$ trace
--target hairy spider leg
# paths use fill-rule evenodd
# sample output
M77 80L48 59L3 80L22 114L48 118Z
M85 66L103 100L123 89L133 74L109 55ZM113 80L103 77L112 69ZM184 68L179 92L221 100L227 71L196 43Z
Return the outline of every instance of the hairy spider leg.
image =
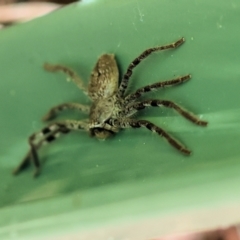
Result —
M126 108L125 113L128 116L132 115L133 114L137 111L144 109L147 107L161 107L163 106L168 108L172 108L185 118L190 121L197 125L202 126L207 126L208 122L203 120L201 120L196 116L193 113L189 112L173 102L168 100L163 100L154 99L150 100L145 100L140 102L132 103L134 104Z
M145 86L141 88L140 88L133 93L130 94L124 98L124 104L128 104L128 103L133 101L138 98L139 98L145 93L157 90L157 89L171 86L183 83L191 79L191 75L189 74L184 76L183 76L173 79L161 82L157 82L150 85Z
M88 95L88 91L86 87L85 88L84 83L83 81L75 71L68 67L62 65L56 64L57 65L46 63L44 65L44 69L50 72L62 72L66 74L78 87L80 89L87 95Z
M30 159L32 161L35 168L34 175L34 177L38 175L40 170L40 162L38 156L37 151L40 147L44 145L52 142L57 139L60 135L61 133L65 134L70 132L72 130L78 130L83 129L88 130L88 126L86 122L77 121L73 120L64 120L66 121L61 121L52 123L48 126L44 128L39 132L32 134L29 138L30 151L28 153L19 165L14 171L13 173L16 174L25 169L29 164Z
M51 120L55 118L59 112L69 109L73 109L81 111L85 113L89 113L90 112L90 108L89 106L77 103L64 103L59 105L58 105L52 108L46 113L42 119L43 121L47 121Z
M191 151L188 149L182 144L177 140L174 138L164 130L161 128L150 122L146 120L138 120L126 118L120 120L112 119L111 123L116 126L120 127L121 128L129 128L129 127L133 128L137 128L144 127L164 138L175 148L179 151L187 155L190 155Z
M38 175L40 170L40 164L38 156L37 151L41 146L51 142L61 135L59 133L62 131L62 133L67 133L67 130L63 131L64 130L60 129L55 125L48 125L50 126L43 128L40 132L32 134L29 138L29 141L30 149L26 155L20 163L17 168L14 169L13 174L17 175L18 173L27 168L30 164L30 162L32 162L35 168L34 174L34 177Z
M134 68L143 60L148 57L151 53L168 49L173 49L178 47L184 43L184 38L181 38L175 42L167 45L156 47L150 48L141 53L138 57L133 60L128 67L128 68L125 74L124 75L119 87L118 92L119 93L117 93L119 97L123 97L123 96L128 85L129 80L132 74Z

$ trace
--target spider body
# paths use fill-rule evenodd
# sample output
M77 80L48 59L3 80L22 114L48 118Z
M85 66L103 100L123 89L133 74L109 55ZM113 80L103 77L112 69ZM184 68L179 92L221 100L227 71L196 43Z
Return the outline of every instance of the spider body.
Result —
M169 49L173 49L178 47L184 43L184 39L182 38L173 43L163 46L151 48L146 50L130 63L130 64L119 85L119 71L113 54L103 54L98 60L92 72L88 88L84 86L83 82L80 78L74 71L67 67L60 65L44 64L45 70L53 72L61 71L68 75L77 86L86 93L92 102L91 106L86 106L79 103L64 103L50 109L47 114L43 117L44 122L54 119L58 113L66 109L74 109L82 111L89 115L88 120L72 120L56 121L51 123L40 131L31 135L29 139L30 150L14 172L16 174L28 166L32 160L35 167L35 176L39 173L40 167L40 163L37 151L43 144L52 142L59 136L74 130L84 130L90 133L91 136L101 139L107 138L116 133L121 129L128 128L138 128L143 127L163 137L176 149L185 154L189 155L192 152L163 129L146 120L138 120L132 117L135 113L148 107L165 107L172 108L184 117L195 124L202 126L206 126L207 122L199 119L198 117L171 101L167 100L152 99L148 100L141 100L140 98L144 93L159 89L164 87L171 86L183 83L190 79L190 75L181 76L174 79L162 82L157 82L143 87L130 94L125 94L129 80L135 67L144 59L154 52Z

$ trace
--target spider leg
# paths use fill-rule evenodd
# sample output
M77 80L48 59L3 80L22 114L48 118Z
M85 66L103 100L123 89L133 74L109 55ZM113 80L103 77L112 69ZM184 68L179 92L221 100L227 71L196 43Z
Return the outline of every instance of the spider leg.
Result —
M175 42L167 45L156 47L150 48L141 53L138 57L133 60L128 67L128 68L125 74L124 75L119 87L118 92L118 96L121 97L123 96L128 85L128 82L132 74L134 68L143 60L148 57L151 53L168 49L173 49L178 47L184 43L184 38L181 38Z
M13 170L13 174L16 175L20 172L25 169L30 165L31 157L31 151L28 151L26 155L17 167Z
M67 129L61 128L56 124L54 123L47 127L43 128L40 132L32 134L29 138L30 151L29 151L18 166L13 172L13 174L17 174L26 168L30 165L30 162L32 162L35 168L34 175L34 177L38 175L40 171L40 164L38 156L37 151L42 145L46 145L54 140L58 137L59 137L60 133L66 133L70 132Z
M88 95L88 91L86 87L84 85L83 81L74 70L65 66L57 64L56 65L47 63L44 64L44 69L50 72L62 72L66 74L78 87L80 89L87 95Z
M170 80L162 82L157 82L153 84L145 86L141 88L140 88L135 92L125 97L124 102L126 104L140 97L145 93L157 90L157 89L171 86L183 83L191 79L191 75L186 75L181 77L180 77Z
M169 143L171 145L179 151L187 155L188 155L192 152L184 146L184 145L174 138L164 130L161 128L150 122L146 120L137 120L131 119L127 118L129 119L113 120L112 124L119 127L124 128L129 128L129 127L133 128L137 128L144 127L148 129L153 132L155 132L160 136L164 137Z
M200 119L192 113L184 109L180 106L171 101L165 100L159 100L153 99L155 100L146 100L141 102L137 102L127 108L126 107L125 113L128 117L129 116L133 114L137 111L144 109L147 107L161 107L163 106L168 108L172 108L185 118L197 125L202 126L207 126L208 122Z
M38 156L37 150L42 146L52 142L57 139L60 135L61 133L65 134L70 132L72 130L76 130L83 129L88 130L88 127L86 122L77 121L73 120L64 120L66 121L61 121L53 123L48 126L44 128L39 132L32 134L29 138L30 151L27 154L19 165L12 173L17 174L24 169L29 166L31 160L35 168L34 175L34 177L38 175L40 171L40 167L41 165Z
M59 105L58 105L52 108L46 113L42 119L44 121L48 121L54 119L58 113L64 110L71 109L75 109L81 111L85 113L89 113L90 111L90 107L88 106L77 103L64 103Z

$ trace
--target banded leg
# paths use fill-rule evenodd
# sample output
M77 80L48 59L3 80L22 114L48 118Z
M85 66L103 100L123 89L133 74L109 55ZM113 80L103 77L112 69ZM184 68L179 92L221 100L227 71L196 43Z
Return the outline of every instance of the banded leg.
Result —
M44 64L44 69L51 72L57 72L59 71L64 73L79 87L77 88L81 89L87 96L88 94L87 88L84 85L83 80L79 77L77 73L71 69L65 66L57 64L55 65L47 63Z
M137 128L144 127L148 129L153 132L155 132L160 136L161 136L166 139L169 143L171 145L179 151L187 155L188 155L192 152L184 146L184 145L174 138L164 130L163 129L148 121L144 120L122 119L124 120L121 121L117 120L113 120L112 124L119 127L124 128L129 128L129 127L133 128Z
M49 125L49 126L43 129L38 133L32 134L29 138L28 142L29 140L30 149L26 155L20 163L17 168L14 169L13 174L16 175L20 172L28 167L32 161L33 164L35 168L34 175L34 177L38 175L40 170L40 163L38 158L37 151L41 146L51 142L59 136L61 132L63 133L67 133L68 131L67 130L59 129L54 125Z
M87 123L78 121L67 120L65 121L57 122L53 123L46 127L41 130L40 132L32 134L29 138L29 140L30 150L22 161L19 165L12 173L17 174L24 169L29 166L31 160L35 168L34 175L35 176L39 175L40 170L40 163L37 152L40 148L40 147L44 145L52 142L59 137L61 133L65 134L70 132L70 130L86 129L87 131Z
M168 108L172 108L185 118L197 125L202 126L207 126L208 122L203 120L201 120L196 116L193 113L189 112L178 105L171 101L165 100L146 100L144 101L135 103L126 109L125 112L126 115L131 115L135 113L135 112L146 108L147 107L161 107L163 106Z
M65 103L56 106L50 109L47 113L42 119L44 121L46 121L54 119L57 115L60 112L64 110L71 109L75 109L81 111L85 113L89 113L90 109L90 107L88 106L77 103Z
M135 92L125 97L124 102L126 104L140 97L145 93L157 90L157 89L171 86L183 83L191 79L191 75L186 75L181 77L180 77L170 80L162 82L158 82L150 85L145 86L139 89Z
M184 38L182 38L171 44L165 45L163 46L150 48L146 50L142 53L135 59L131 62L125 74L124 75L119 87L118 94L119 97L123 97L123 96L128 85L128 82L132 74L134 68L143 60L148 57L151 53L164 50L177 48L178 47L184 43Z

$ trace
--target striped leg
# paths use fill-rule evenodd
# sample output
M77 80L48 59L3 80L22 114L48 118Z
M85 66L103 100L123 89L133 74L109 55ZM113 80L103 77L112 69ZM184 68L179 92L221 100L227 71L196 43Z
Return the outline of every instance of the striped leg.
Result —
M55 65L47 63L44 64L44 69L51 72L62 72L66 74L78 87L79 89L83 90L86 95L88 95L88 91L86 87L84 85L83 80L79 77L77 73L76 73L71 69L65 66L57 64Z
M28 152L22 161L18 166L13 172L13 174L17 174L29 166L31 161L35 167L34 176L35 177L39 174L40 170L40 162L38 156L37 151L41 146L51 142L57 138L60 134L61 133L66 133L70 132L66 129L62 128L55 124L52 124L47 127L41 130L40 132L32 134L29 138L30 151Z
M202 126L207 126L208 122L200 119L192 113L187 111L178 105L171 101L165 100L146 100L144 101L135 103L129 107L124 111L126 111L125 114L129 116L133 114L137 111L144 109L147 107L161 107L163 106L168 108L172 108L178 112L181 115L190 121L197 125Z
M44 121L46 121L54 119L58 113L64 110L71 109L75 109L81 111L85 113L89 113L90 109L90 107L88 106L77 103L65 103L56 106L50 109L47 113L42 119Z
M173 43L163 46L150 48L146 50L142 53L135 59L132 61L128 67L127 71L124 75L119 87L118 94L119 97L123 97L123 96L128 85L128 82L132 74L134 68L143 60L148 57L151 53L164 50L177 48L178 47L184 43L184 38L182 38Z
M133 128L137 128L144 127L148 129L153 132L155 132L160 136L164 137L169 143L170 144L179 151L187 155L188 155L192 152L189 150L182 144L177 140L174 138L164 130L163 129L148 121L144 120L125 119L121 120L123 121L115 120L113 120L112 124L119 127L124 128L129 128L129 127Z
M126 104L140 97L145 93L157 90L157 89L171 86L183 83L191 79L191 75L186 75L181 77L180 77L170 80L162 82L158 82L150 85L145 86L139 89L135 92L126 96L124 100L125 104Z
M30 150L22 161L19 165L12 173L17 174L24 169L29 166L31 160L35 168L34 175L35 176L39 175L40 170L40 163L37 151L40 147L44 145L52 142L62 134L65 134L70 132L70 130L76 130L83 129L87 130L87 123L78 121L71 120L67 120L65 121L57 122L53 123L46 127L41 130L40 132L32 134L29 138L29 140Z

